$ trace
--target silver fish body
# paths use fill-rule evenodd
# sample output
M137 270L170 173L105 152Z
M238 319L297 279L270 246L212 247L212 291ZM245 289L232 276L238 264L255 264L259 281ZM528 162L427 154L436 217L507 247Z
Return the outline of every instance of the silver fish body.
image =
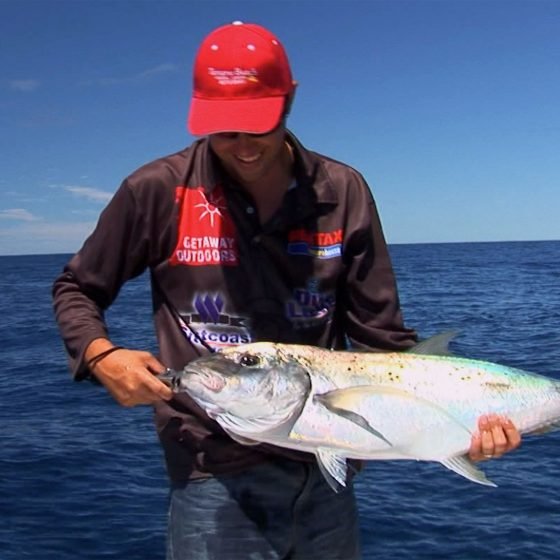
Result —
M498 364L443 355L450 335L443 335L424 342L410 352L391 352L387 353L332 351L314 347L261 342L232 347L191 362L180 372L170 372L166 377L177 392L185 391L238 442L249 445L263 442L314 453L325 477L334 490L345 483L347 473L346 458L367 460L404 459L435 461L477 483L494 485L466 456L480 414L496 413L508 416L522 433L553 429L560 420L560 383L552 379Z

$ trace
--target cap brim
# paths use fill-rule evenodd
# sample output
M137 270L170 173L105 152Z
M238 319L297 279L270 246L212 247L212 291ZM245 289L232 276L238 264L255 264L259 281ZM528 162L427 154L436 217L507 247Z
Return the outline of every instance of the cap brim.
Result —
M279 96L260 99L226 100L208 100L192 97L188 121L188 130L192 135L199 136L222 132L240 132L256 134L262 134L273 130L279 123L284 108L285 96Z

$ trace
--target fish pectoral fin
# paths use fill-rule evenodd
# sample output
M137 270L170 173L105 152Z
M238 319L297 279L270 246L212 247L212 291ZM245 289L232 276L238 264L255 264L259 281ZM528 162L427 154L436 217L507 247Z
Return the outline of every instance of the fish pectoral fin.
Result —
M245 446L255 446L260 444L261 442L246 438L237 434L229 429L225 428L223 428L226 433L227 433L229 437L238 443Z
M380 432L371 426L367 420L360 414L350 409L352 398L361 398L362 394L356 394L356 388L351 388L332 391L324 394L315 396L314 401L320 403L330 411L343 417L380 439L392 447L392 443Z
M321 403L330 411L352 421L392 447L397 447L411 458L426 460L442 457L447 457L458 450L455 441L463 441L467 445L470 440L471 432L462 422L437 403L429 401L400 388L380 385L365 385L335 390L314 397L315 401ZM391 435L385 436L382 431L390 432L391 427L386 418L396 411L401 411L411 423L419 426L416 431L409 430L409 439L391 443ZM379 429L373 428L377 423L385 428Z
M318 448L316 451L316 456L320 470L330 487L337 493L346 485L347 469L346 458L327 448Z
M447 331L440 334L433 336L422 341L406 351L408 353L414 354L435 355L444 356L453 355L449 348L449 342L455 337L457 333L453 331Z
M483 485L493 487L497 487L497 485L487 478L484 472L476 467L475 464L464 455L462 456L454 457L439 461L442 465L473 482Z

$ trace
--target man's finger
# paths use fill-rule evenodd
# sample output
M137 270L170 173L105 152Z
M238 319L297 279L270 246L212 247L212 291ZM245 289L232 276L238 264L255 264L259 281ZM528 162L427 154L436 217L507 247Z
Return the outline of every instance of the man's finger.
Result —
M173 399L173 392L170 387L169 387L155 376L151 376L149 387L152 393L160 399L167 401Z
M481 449L482 455L486 458L490 458L494 456L494 444L492 427L491 420L489 416L483 415L479 420L479 425L481 445Z
M504 419L502 424L509 446L510 450L516 449L521 443L521 434L510 419Z

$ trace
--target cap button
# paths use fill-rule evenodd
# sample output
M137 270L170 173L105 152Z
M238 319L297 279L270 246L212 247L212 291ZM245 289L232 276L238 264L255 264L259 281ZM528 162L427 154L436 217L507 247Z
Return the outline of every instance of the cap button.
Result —
M235 26L243 25L243 22L239 20L237 20L232 22L232 25L237 25Z

